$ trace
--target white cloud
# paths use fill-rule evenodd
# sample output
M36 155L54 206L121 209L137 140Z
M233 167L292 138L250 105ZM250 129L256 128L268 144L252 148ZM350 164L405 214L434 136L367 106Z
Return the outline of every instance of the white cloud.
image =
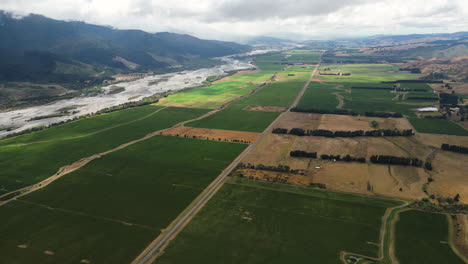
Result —
M65 20L80 20L95 24L110 25L119 28L135 28L152 32L163 31L171 31L189 33L203 38L234 39L238 36L249 35L303 35L308 38L328 38L334 36L347 36L381 34L397 34L451 32L468 30L468 1L462 0L296 0L161 0L0 0L0 9L22 13L34 13Z

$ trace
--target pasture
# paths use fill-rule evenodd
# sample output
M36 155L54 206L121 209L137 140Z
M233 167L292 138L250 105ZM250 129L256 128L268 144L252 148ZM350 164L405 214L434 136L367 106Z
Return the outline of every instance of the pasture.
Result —
M243 109L249 106L271 106L286 107L290 105L304 84L304 82L294 82L274 82L267 85L253 95L233 103L227 108L206 118L188 123L187 126L207 128L244 131L253 132L262 132L279 114L279 113L272 112L248 111Z
M336 95L333 93L343 92L336 89L332 89L336 86L331 85L315 83L311 83L311 85L307 89L300 101L297 107L307 109L317 109L334 110L338 106L339 102Z
M396 256L401 264L423 263L428 264L448 263L453 264L463 264L464 262L454 253L449 244L448 224L447 215L413 210L400 213L399 220L396 225L396 232L395 237L396 249L395 247Z
M155 263L167 264L178 263L217 263L221 260L229 260L228 263L312 263L339 263L340 252L345 251L377 257L378 251L379 234L381 226L381 218L387 208L398 205L398 203L390 200L370 198L293 186L230 178L222 188L195 217L168 247Z
M42 254L42 249L56 252L54 256L45 256L57 263L62 259L79 264L80 259L86 259L93 263L129 263L164 228L184 210L193 199L246 147L242 144L163 136L157 136L99 158L80 169L57 180L45 188L36 191L0 209L3 224L0 228L0 252L11 252L11 258L26 259L15 263L31 263L26 260ZM27 248L20 250L16 246L25 244ZM34 223L26 223L34 219Z
M60 167L70 164L81 159L113 148L130 141L138 139L149 133L172 126L182 121L195 118L209 111L205 109L171 108L167 108L151 115L145 115L140 119L134 119L133 122L121 123L104 131L101 123L92 119L106 119L105 115L83 120L72 123L7 140L4 144L11 143L0 147L0 157L2 168L0 172L0 186L7 191L12 191L38 182L56 173ZM119 117L128 122L129 116L135 118L135 111L123 110L109 115L111 120L119 121ZM162 108L155 106L145 106L155 111ZM59 140L53 140L55 135L58 135ZM51 141L35 143L46 139ZM85 123L82 128L79 123ZM110 125L111 121L104 123Z
M250 92L259 85L237 81L224 81L222 82L214 83L207 87L195 88L184 91L171 95L161 100L157 105L170 106L195 107L198 108L214 109L236 98L244 95Z
M400 72L399 67L394 65L388 64L322 64L320 67L319 72L323 73L327 73L331 72L336 73L352 73L348 76L328 75L317 75L319 79L329 82L373 82L378 83L384 81L391 81L405 79L417 79L423 75L417 74L413 74L406 72ZM330 72L325 70L330 69Z
M409 120L418 132L423 133L444 134L451 135L468 136L468 131L453 122L449 120L443 119L437 119L415 118L409 118Z

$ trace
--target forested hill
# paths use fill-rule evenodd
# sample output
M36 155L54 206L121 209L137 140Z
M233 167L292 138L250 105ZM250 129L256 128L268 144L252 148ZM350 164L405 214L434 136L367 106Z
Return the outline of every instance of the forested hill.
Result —
M0 11L0 65L0 80L12 80L32 78L38 78L39 74L51 74L53 79L64 72L70 75L86 75L102 69L101 67L133 71L140 71L150 69L157 69L185 63L195 59L204 59L247 51L251 47L235 43L200 39L192 36L170 33L149 33L139 30L119 30L108 27L88 24L81 22L70 22L55 20L39 15L31 15L21 18L16 18L4 11ZM77 70L86 64L87 73ZM27 61L32 61L31 65L23 65ZM57 69L57 65L65 69Z

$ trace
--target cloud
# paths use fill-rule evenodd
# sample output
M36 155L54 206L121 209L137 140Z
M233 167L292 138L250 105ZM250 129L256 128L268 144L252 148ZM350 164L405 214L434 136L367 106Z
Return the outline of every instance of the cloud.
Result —
M238 40L243 36L256 35L289 36L293 38L307 38L324 39L336 36L359 36L377 34L396 34L468 31L468 5L466 0L303 0L174 0L166 1L154 0L0 0L0 8L22 14L29 13L42 14L56 19L69 20L79 20L94 24L109 25L124 29L140 29L151 32L166 31L190 33L201 38Z

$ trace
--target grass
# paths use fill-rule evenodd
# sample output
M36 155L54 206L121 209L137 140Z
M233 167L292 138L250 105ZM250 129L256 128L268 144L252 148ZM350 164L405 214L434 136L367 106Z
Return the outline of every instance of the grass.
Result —
M307 188L238 179L229 179L228 183L218 192L168 247L156 263L166 264L179 263L217 263L221 260L229 260L225 263L312 263L339 263L340 250L377 257L379 247L368 242L378 243L382 216L387 208L399 204L392 201L317 190Z
M19 201L0 208L2 223L0 230L0 252L9 252L12 259L19 258L31 259L46 249L57 253L57 258L51 257L53 263L60 263L62 258L67 263L78 263L82 257L88 259L93 263L128 263L178 215L238 154L245 149L245 145L240 144L161 136L157 136L99 158L81 169L59 179L45 188L23 197ZM20 244L32 245L20 252L16 247ZM9 263L32 263L26 260ZM46 207L56 208L51 210Z
M412 263L420 263L431 264L441 263L460 264L464 263L452 250L448 243L448 223L446 215L420 211L410 210L400 214L400 219L396 226L396 256L401 264Z
M246 94L253 90L258 85L237 81L225 81L213 84L207 87L197 88L184 91L171 95L161 101L158 105L174 105L188 107L206 108L211 109L219 107L229 101Z
M303 82L274 82L269 84L253 95L238 101L232 104L227 108L215 114L200 120L188 123L187 126L195 127L219 129L244 131L255 132L262 132L280 113L274 112L248 111L243 109L248 106L273 106L286 107L290 105L304 84Z
M308 50L291 50L287 51L262 55L257 56L256 59L259 61L282 61L286 62L290 61L309 62L313 61L314 62L319 61L320 59L320 54L322 54L318 51Z
M308 88L301 99L298 105L298 108L311 109L316 109L335 110L339 102L335 94L332 93L340 92L340 90L332 89L333 86L326 85L324 84L312 83Z
M319 75L318 76L320 79L331 82L367 82L365 83L372 82L378 83L384 81L392 81L402 79L417 79L423 75L417 74L412 74L405 72L399 72L399 67L394 65L388 64L325 64L320 67L320 72L325 73L324 69L330 68L332 73L333 72L351 73L350 76Z
M241 75L235 75L229 76L229 79L238 81L247 82L254 82L258 83L260 82L264 82L271 78L274 74L276 72L272 71L259 71L261 72L243 74Z
M262 71L270 71L275 72L279 71L287 66L280 63L261 62L255 62L255 65Z
M105 151L127 142L140 138L151 132L166 128L188 119L192 119L209 111L205 109L171 108L167 108L151 116L111 129L79 138L26 145L13 145L19 142L26 143L39 139L52 139L56 135L63 138L68 135L74 136L102 129L102 124L95 120L87 119L59 127L53 128L27 135L25 140L20 137L6 141L9 145L0 147L0 182L0 188L12 191L36 183L54 174L61 167L97 153ZM117 112L110 119L117 119L128 120L130 116L134 118L142 116L126 110ZM155 106L147 106L154 110L161 109ZM107 125L112 125L111 121L107 120ZM79 127L82 122L86 128ZM41 135L33 136L37 133Z
M31 263L49 264L54 263L80 263L82 259L90 260L94 263L129 263L137 255L144 245L150 243L158 233L158 231L136 226L132 226L107 220L94 218L82 215L64 212L59 210L52 210L39 206L18 201L14 201L10 203L0 207L0 216L2 220L0 227L0 242L1 262L14 264ZM54 256L43 254L46 250L54 252ZM27 248L19 248L18 245L27 245Z
M409 118L409 120L416 130L421 133L444 134L453 135L468 136L468 131L464 129L460 126L449 120L443 119L433 119L413 118Z

